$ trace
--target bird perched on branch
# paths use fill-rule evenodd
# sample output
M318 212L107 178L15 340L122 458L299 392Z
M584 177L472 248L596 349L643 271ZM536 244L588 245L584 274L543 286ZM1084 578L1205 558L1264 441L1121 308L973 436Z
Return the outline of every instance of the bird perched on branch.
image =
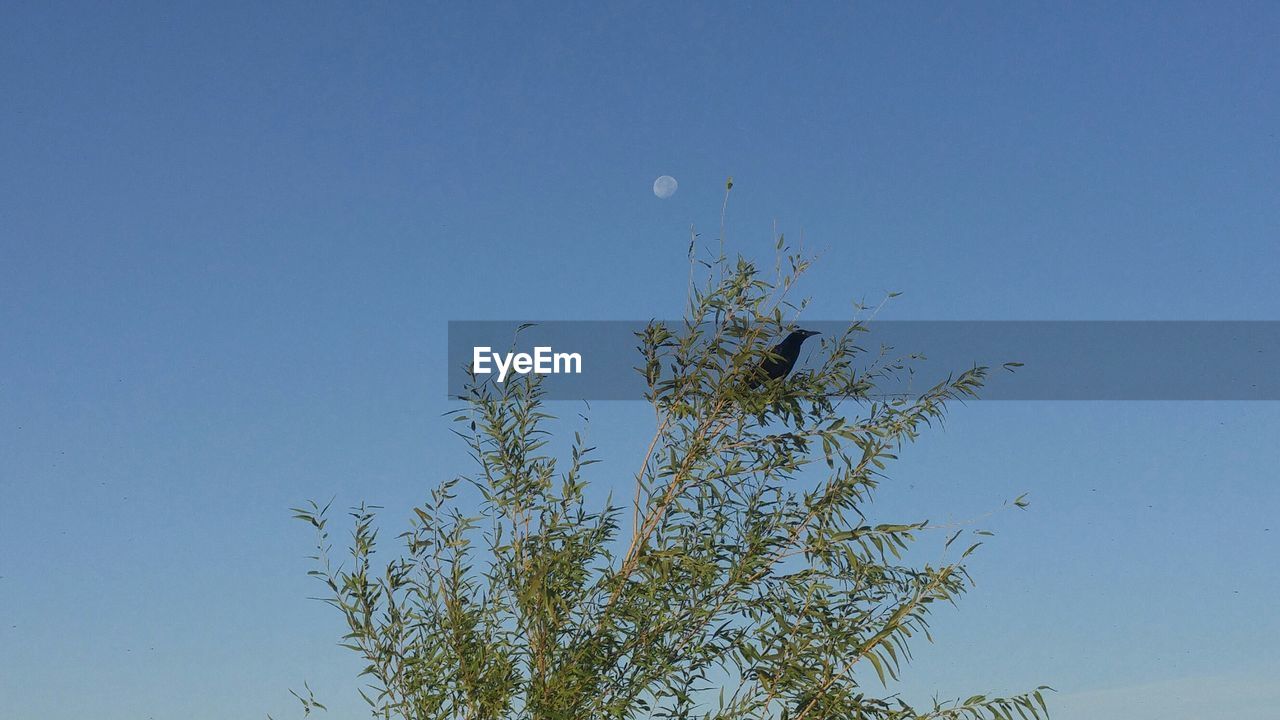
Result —
M786 377L792 370L799 356L802 344L807 338L821 334L816 331L797 329L770 350L768 356L763 359L752 374L748 382L748 387L753 389L767 381L780 379Z

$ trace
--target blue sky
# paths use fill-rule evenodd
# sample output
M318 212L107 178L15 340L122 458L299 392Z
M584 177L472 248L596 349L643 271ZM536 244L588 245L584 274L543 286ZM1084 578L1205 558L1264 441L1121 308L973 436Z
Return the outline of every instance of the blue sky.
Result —
M289 716L288 689L308 680L331 708L357 710L354 659L335 646L340 619L315 601L305 559L312 538L286 511L306 497L383 503L393 527L431 484L466 469L464 451L445 430L442 356L448 319L627 319L675 316L683 299L689 225L714 233L725 176L734 175L729 248L758 257L770 251L772 224L823 255L805 286L815 319L847 317L852 299L904 291L884 317L935 319L1279 319L1280 9L1267 3L879 4L415 4L251 3L111 5L11 2L0 11L0 663L0 714L18 719ZM1280 699L1276 572L1280 405L1267 403L974 403L904 456L882 508L909 517L968 517L1029 491L1033 508L989 520L999 534L974 564L979 585L957 611L938 616L938 645L921 648L905 691L945 695L1053 684L1058 718L1267 718ZM607 455L597 477L604 488L629 469L648 416L637 403L596 405L592 427ZM659 174L676 176L680 192L662 202L649 189Z

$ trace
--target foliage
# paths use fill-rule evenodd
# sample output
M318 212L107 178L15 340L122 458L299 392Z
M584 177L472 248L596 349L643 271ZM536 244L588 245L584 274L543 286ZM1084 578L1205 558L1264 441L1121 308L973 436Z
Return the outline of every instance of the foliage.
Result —
M591 506L584 494L594 449L576 432L563 458L555 457L542 384L535 375L511 377L505 383L475 382L454 418L475 462L476 473L441 484L415 512L402 552L390 562L375 563L375 507L356 507L350 560L341 568L330 561L327 510L314 504L296 511L320 535L315 574L348 624L344 645L363 656L369 684L365 697L377 717L410 719L781 718L788 720L935 718L1037 718L1047 716L1041 689L1013 698L974 697L915 709L885 689L911 660L910 641L929 636L927 619L936 604L954 601L970 584L962 562L975 546L938 565L907 562L906 550L928 523L870 524L864 514L889 460L927 426L941 420L949 403L976 396L987 368L973 367L915 397L880 399L876 382L903 368L899 362L873 362L870 371L856 369L868 354L856 344L864 325L854 322L838 337L825 337L817 366L753 390L743 381L800 308L786 298L809 263L780 242L777 277L767 282L753 263L720 257L704 264L706 280L690 286L686 318L678 328L651 323L638 342L656 428L637 467L631 503ZM479 494L478 510L464 514L458 494L469 487Z

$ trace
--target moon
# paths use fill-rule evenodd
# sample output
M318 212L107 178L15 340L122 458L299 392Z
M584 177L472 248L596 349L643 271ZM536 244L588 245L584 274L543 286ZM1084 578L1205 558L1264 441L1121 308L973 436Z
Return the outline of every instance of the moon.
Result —
M668 175L664 175L657 178L654 182L653 187L653 191L656 196L661 199L666 199L671 197L677 191L678 185L676 179Z

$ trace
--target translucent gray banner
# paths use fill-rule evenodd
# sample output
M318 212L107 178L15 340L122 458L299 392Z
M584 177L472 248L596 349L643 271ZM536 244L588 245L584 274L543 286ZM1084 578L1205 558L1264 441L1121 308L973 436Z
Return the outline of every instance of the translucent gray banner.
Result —
M1003 400L1280 400L1276 368L1280 353L1280 321L873 321L857 336L867 368L890 359L918 355L908 364L914 371L877 384L877 394L896 395L919 393L952 374L979 365L993 368L981 399ZM470 379L466 369L477 361L490 373L479 377L497 381L505 366L507 379L522 369L544 375L548 400L642 400L646 387L640 372L639 336L649 321L451 321L448 328L447 391L450 398L461 395ZM823 350L818 340L806 341L795 370L821 364ZM850 322L804 321L798 326L834 337L845 331ZM1005 363L1022 363L1014 372L1004 372ZM671 321L666 326L677 331L683 322Z

